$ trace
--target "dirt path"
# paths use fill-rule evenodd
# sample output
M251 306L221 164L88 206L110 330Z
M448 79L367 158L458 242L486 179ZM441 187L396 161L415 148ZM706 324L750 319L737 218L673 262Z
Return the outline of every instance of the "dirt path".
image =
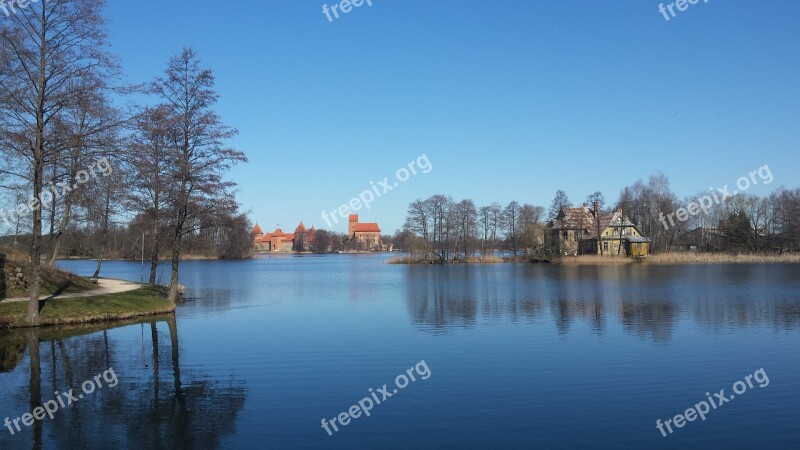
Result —
M52 295L44 295L39 298L41 300L80 298L91 297L101 295L118 293L130 291L140 288L140 284L121 280L111 279L98 279L98 288L91 290L78 293L64 294L53 297ZM19 298L10 298L1 301L4 303L21 302L25 302L29 300L26 296Z

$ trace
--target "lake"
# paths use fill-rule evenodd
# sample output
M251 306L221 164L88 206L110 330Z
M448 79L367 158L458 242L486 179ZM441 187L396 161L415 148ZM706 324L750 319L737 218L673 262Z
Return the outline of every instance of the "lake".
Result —
M188 261L182 264L181 282L187 286L187 303L179 307L176 317L101 327L0 334L0 420L8 416L12 422L0 431L0 448L441 448L671 448L705 446L709 448L788 448L800 441L800 265L631 265L627 266L511 265L404 266L386 264L387 255L276 256L243 261ZM50 399L64 402L49 418L15 429L12 421ZM139 281L140 263L105 262L102 275ZM93 261L61 261L59 265L84 276L93 273ZM690 422L687 408L704 409L723 388L726 400ZM671 420L671 433L655 424ZM165 264L159 279L168 280Z

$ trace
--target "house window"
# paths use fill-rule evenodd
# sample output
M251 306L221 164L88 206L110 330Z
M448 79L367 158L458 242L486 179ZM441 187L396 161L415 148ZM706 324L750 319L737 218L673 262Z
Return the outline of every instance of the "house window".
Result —
M567 238L569 236L569 232L568 231L564 231L562 234L564 238Z
M604 251L608 251L608 242L603 242L603 247Z

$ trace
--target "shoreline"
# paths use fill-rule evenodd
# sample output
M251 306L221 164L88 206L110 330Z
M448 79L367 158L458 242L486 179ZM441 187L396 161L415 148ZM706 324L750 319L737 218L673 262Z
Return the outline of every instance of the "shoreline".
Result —
M25 315L27 308L27 302L0 302L0 330L5 329L43 328L64 325L82 325L100 323L107 323L158 316L175 313L177 307L169 303L162 289L158 287L145 286L134 290L80 297L50 299L45 301L44 305L40 310L40 323L32 326L25 322Z
M503 258L491 257L484 261L477 259L459 260L443 263L432 261L411 261L406 257L391 258L385 262L388 264L413 265L443 265L466 264L488 265L499 264L545 264L568 265L627 265L632 264L655 265L682 265L705 264L800 264L800 253L777 255L765 255L743 254L736 255L717 253L664 253L635 258L622 256L610 256L588 255L567 256L551 259L521 256Z

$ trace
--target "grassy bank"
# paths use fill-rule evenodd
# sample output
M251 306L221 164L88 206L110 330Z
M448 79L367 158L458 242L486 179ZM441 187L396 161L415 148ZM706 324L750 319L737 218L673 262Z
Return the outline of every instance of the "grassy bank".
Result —
M800 263L800 254L765 255L749 254L742 254L736 255L720 253L669 253L652 255L648 257L647 262L653 264L721 264L726 263L730 264L753 263Z
M683 252L681 253L667 253L650 255L645 258L631 258L620 256L608 256L590 255L568 256L560 258L557 262L563 264L577 264L606 265L639 263L650 264L749 264L776 263L800 263L800 254L767 255L745 254L705 253Z
M640 262L641 260L616 255L610 256L588 255L579 255L577 256L564 256L554 260L555 263L562 264L575 264L598 265L609 265L630 264L636 262Z
M175 307L167 301L165 293L161 288L145 287L133 291L82 298L54 299L46 302L41 310L40 326L47 326L67 324L82 324L105 321L115 321L174 312ZM0 303L0 328L14 328L27 326L24 319L27 306L26 302L12 303Z
M47 266L43 265L41 269L42 282L40 290L41 295L67 294L78 293L89 290L96 289L96 285L92 283L86 278L82 277ZM10 261L6 263L6 270L8 271L18 267L22 270L23 275L27 281L32 279L32 272L30 268L30 264L16 261ZM22 297L26 297L30 295L30 287L23 289L18 286L9 286L6 293L6 298Z
M669 253L650 255L644 258L632 258L616 255L608 255L604 256L592 255L565 256L552 260L541 257L526 255L511 256L503 258L487 256L482 259L477 258L460 259L447 264L486 264L509 263L547 263L551 262L559 264L590 265L656 264L753 264L776 263L800 263L800 254L767 255L745 254L736 255L721 253L695 253ZM389 258L385 263L392 264L440 264L439 261L422 260L405 256Z

